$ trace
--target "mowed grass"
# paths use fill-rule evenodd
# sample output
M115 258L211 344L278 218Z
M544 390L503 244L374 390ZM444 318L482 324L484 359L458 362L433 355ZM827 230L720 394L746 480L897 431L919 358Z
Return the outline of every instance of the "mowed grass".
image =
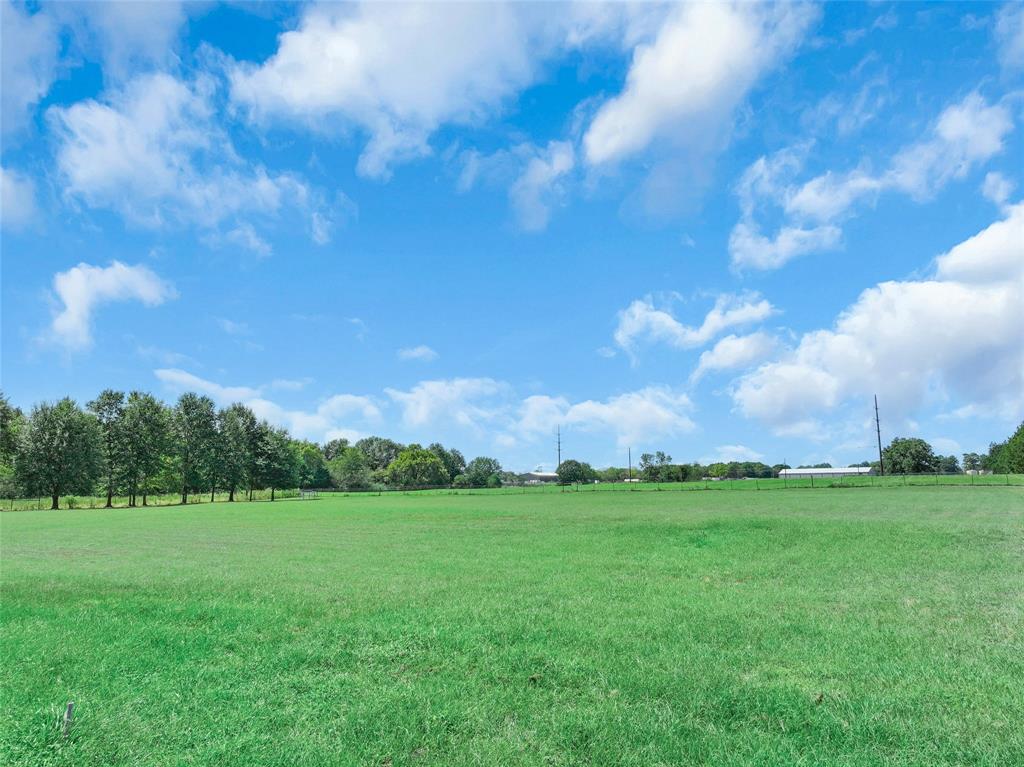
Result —
M749 493L612 493L399 495L137 510L8 513L0 516L2 571L0 763L21 765L1024 765L1024 495L1020 488L908 487ZM76 702L74 727L64 739L56 723L68 700Z

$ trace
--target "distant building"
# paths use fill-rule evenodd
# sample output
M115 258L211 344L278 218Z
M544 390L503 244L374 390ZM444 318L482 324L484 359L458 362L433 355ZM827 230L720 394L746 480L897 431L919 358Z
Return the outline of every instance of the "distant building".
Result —
M872 475L876 473L874 467L835 467L831 468L808 468L782 469L779 473L779 478L793 479L804 478L824 478L828 479L844 477L851 477Z
M559 480L557 473L551 472L543 472L535 471L522 474L520 478L525 485L535 485L553 483L557 483Z

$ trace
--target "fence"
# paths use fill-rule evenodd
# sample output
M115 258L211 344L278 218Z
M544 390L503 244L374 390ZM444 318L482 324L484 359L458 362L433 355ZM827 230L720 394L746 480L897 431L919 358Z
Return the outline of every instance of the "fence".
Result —
M986 487L1024 487L1024 474L967 475L963 474L891 474L881 475L789 479L777 478L762 478L707 480L679 482L604 482L576 485L509 485L498 488L455 488L448 486L435 486L408 488L377 488L362 490L319 489L314 494L300 489L276 490L277 500L291 499L314 500L325 495L350 496L418 495L476 495L605 492L771 491L808 489L935 486ZM60 509L78 509L101 508L106 505L106 497L61 496ZM5 510L49 510L50 498L29 498L12 500L2 505ZM162 494L148 497L147 506L180 506L180 494ZM210 493L189 495L189 505L210 503ZM253 501L270 501L271 493L268 489L253 492ZM114 496L113 505L121 509L128 506L128 497ZM214 502L227 502L227 491L214 494ZM245 492L236 492L236 501L246 501ZM141 497L136 501L141 509Z

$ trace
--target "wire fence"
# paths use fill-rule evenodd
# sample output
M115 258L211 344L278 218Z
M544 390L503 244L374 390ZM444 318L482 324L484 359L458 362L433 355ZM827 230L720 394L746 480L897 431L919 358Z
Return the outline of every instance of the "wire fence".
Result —
M697 481L667 482L625 481L562 485L554 483L531 485L506 485L501 487L459 488L448 486L431 486L396 488L379 487L348 490L333 488L275 490L276 500L314 500L327 496L353 497L403 495L497 495L605 492L619 493L632 492L753 491L854 488L883 488L937 486L978 487L1024 487L1024 474L901 474L798 478L701 479ZM106 496L61 496L60 509L98 509L106 506ZM13 511L50 510L50 497L11 499L0 508ZM180 493L148 495L146 507L181 506ZM189 494L188 505L210 504L211 493ZM271 490L253 490L253 501L271 501ZM114 508L128 508L127 496L116 496L112 499ZM229 495L226 491L213 493L212 503L228 502ZM235 492L235 502L248 501L247 492ZM142 508L142 501L139 495L136 508Z

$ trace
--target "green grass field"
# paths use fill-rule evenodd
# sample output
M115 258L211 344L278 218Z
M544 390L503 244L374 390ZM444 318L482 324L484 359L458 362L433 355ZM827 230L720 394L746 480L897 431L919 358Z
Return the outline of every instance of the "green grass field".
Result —
M2 571L0 762L6 765L774 765L1021 765L1024 761L1024 494L1020 487L901 487L777 492L605 492L388 495L138 510L6 513L0 516ZM64 739L56 722L70 699L77 705L74 726Z

